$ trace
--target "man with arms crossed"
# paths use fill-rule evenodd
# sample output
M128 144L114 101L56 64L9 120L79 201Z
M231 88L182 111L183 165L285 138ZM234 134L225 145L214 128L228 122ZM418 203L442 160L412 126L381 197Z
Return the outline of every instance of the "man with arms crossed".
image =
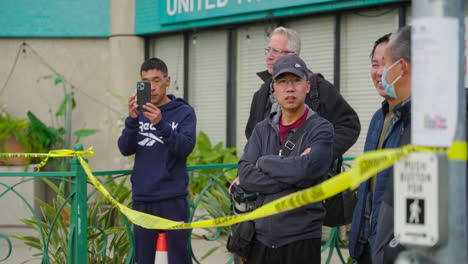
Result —
M273 69L272 90L280 106L280 110L256 125L245 147L243 156L239 162L239 177L233 182L250 192L258 192L264 196L263 204L300 190L317 184L324 180L332 161L333 127L331 123L317 114L305 104L305 99L310 89L307 67L303 61L296 55L286 55L277 60ZM320 263L321 231L325 210L322 203L318 202L279 214L255 220L255 229L256 235L253 247L247 260L248 264L256 263L283 264ZM289 156L280 156L280 150L283 145L292 146L287 142L297 130L305 125L304 134L298 139Z

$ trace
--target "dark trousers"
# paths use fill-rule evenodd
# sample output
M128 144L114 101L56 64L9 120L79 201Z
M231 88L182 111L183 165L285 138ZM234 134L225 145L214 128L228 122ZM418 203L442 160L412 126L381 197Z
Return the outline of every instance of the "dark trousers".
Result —
M159 232L165 232L167 236L168 256L169 264L189 264L188 241L190 233L189 230L162 230L146 229L136 225L134 225L134 231L136 260L137 264L154 264L157 237ZM188 221L189 212L187 202L185 198L178 198L176 199L167 200L156 202L134 202L133 209L135 210L175 221Z
M367 244L366 245L364 248L362 255L357 259L356 260L358 264L372 264L372 260L371 255L370 246L371 245Z
M266 246L257 240L255 242L246 263L249 264L321 264L321 238L312 238L314 239L303 240L291 243L281 247L275 248L271 248Z

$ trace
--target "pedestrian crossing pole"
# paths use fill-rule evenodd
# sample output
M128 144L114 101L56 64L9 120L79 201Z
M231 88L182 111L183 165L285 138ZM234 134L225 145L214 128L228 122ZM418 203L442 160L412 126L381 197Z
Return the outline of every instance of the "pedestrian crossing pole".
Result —
M465 69L465 29L464 20L465 0L412 0L412 7L412 136L412 144L420 146L437 147L451 147L456 142L466 142ZM395 206L395 234L405 237L409 251L400 254L397 263L466 263L468 250L467 233L467 167L466 160L454 159L450 155L430 153L417 153L408 159L406 166L401 166L400 174L420 180L415 186L427 187L432 186L437 191L426 193L416 198L407 197L405 201L406 213L400 210L398 214L408 216L398 218ZM415 175L426 169L427 174ZM466 143L460 150L466 152ZM403 229L398 230L397 225L404 225ZM427 183L419 179L431 179ZM398 169L395 165L395 178Z

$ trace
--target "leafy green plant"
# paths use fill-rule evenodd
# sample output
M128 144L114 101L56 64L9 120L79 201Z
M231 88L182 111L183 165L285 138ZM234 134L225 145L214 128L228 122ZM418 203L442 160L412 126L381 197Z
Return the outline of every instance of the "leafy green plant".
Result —
M113 207L99 192L93 192L88 195L88 213L87 217L88 227L88 250L93 253L88 254L88 263L125 263L130 251L130 241L127 226L128 222L120 215L117 208ZM49 239L48 250L48 257L51 263L66 263L69 238L69 234L71 211L71 207L70 203L66 201L66 181L60 181L59 185L47 179L43 179L50 188L55 191L56 195L51 205L39 199L37 199L41 205L41 209L43 216L39 226L34 219L22 219L24 223L37 233L37 235L20 237L16 236L17 239L23 240L25 244L37 249L41 251L34 256L43 256L46 245L42 244L40 226L42 226L46 240ZM120 202L128 206L130 205L131 191L124 185L128 177L125 177L119 181L115 180L111 181L111 176L106 176L106 187L112 195ZM106 241L101 230L102 229L110 239ZM54 218L56 218L54 226L51 225L54 223ZM97 254L100 250L103 254Z
M226 187L217 185L213 185L208 192L204 193L200 205L203 210L199 210L194 219L194 221L204 220L223 217L226 216L231 215L231 198L221 189ZM202 235L192 232L192 238L208 240L212 242L212 247L206 250L199 259L203 264L203 261L218 250L224 250L226 247L227 239L230 232L230 227L221 227L217 228L207 228L203 230L208 234ZM198 254L195 255L198 259Z
M53 115L52 121L54 129L62 138L60 142L59 148L70 148L79 141L80 138L90 136L96 133L99 130L93 129L79 129L72 132L71 128L72 118L72 111L76 108L77 104L75 99L73 90L74 86L63 78L61 75L55 73L55 74L43 76L37 81L42 80L53 79L54 85L57 86L61 86L64 94L62 101ZM75 138L74 142L72 139L72 133Z
M47 179L43 179L47 184L58 193L56 198L51 205L39 199L35 199L41 204L41 211L44 219L40 221L41 225L40 227L34 219L22 219L23 223L31 228L39 234L38 236L26 236L22 237L16 236L15 238L23 240L25 244L42 251L33 256L39 256L43 255L44 248L47 246L42 243L43 242L40 236L41 232L41 226L44 233L44 237L47 245L47 237L50 243L48 246L49 258L52 263L66 263L66 253L69 230L68 232L69 224L69 220L71 213L71 206L65 202L64 192L65 182L63 181L57 186ZM51 225L57 215L57 219L54 226ZM62 204L66 204L61 211L60 210Z
M131 243L129 237L133 235L128 233L131 225L125 217L121 214L117 208L110 204L108 200L99 192L93 201L88 203L88 225L91 227L98 227L103 229L110 239L110 243L106 245L101 232L95 228L89 229L88 236L88 240L93 242L88 244L88 249L95 254L90 255L89 254L88 263L125 263L128 257L130 251ZM106 187L114 198L119 202L127 206L131 207L131 191L125 186L128 176L119 181L111 180L111 176L107 176ZM103 254L96 254L96 253L106 248Z
M34 114L30 111L27 112L27 119L20 118L16 118L9 113L4 108L0 112L0 142L5 140L11 136L20 142L25 148L26 152L42 153L47 152L52 149L65 148L69 148L78 142L81 137L86 137L94 134L98 131L94 129L80 129L73 132L75 139L73 143L71 140L71 116L72 112L76 107L76 103L73 92L68 88L72 84L67 84L60 75L56 74L42 77L38 80L47 79L54 79L54 86L62 84L64 92L64 96L54 115L52 122L55 125L48 126L43 122ZM3 153L6 150L2 148Z
M27 132L29 128L29 124L26 119L21 119L13 117L12 115L4 110L0 111L0 141L7 140L11 135L17 140L23 144L27 151L31 151L31 143ZM3 146L2 145L2 152L6 151Z
M208 213L212 218L218 218L227 216L231 215L231 198L222 190L220 186L214 186L203 196L202 200L201 205ZM224 238L227 238L230 232L230 227L221 227L221 235L225 235Z
M203 132L199 132L197 138L195 147L191 154L188 158L187 163L188 166L200 165L221 164L237 163L239 159L235 154L236 148L224 148L222 141L213 146L208 136ZM195 173L191 172L190 175L189 191L193 199L195 193L200 193L201 190L208 182L210 178L200 174L201 173L207 174L215 176L227 169L207 169L205 170L200 170L200 173ZM231 170L224 174L219 180L224 184L232 181L237 175L237 169Z
M43 146L43 149L38 148L37 152L47 152L52 149L71 149L73 145L79 142L80 138L93 135L99 130L91 129L79 129L72 132L72 113L77 104L74 96L73 85L56 72L53 74L40 77L37 81L46 80L53 80L53 85L57 87L61 87L63 91L63 98L55 113L49 108L49 112L51 115L51 126L48 126L29 110L27 115L31 125L30 128L30 132L34 141L39 146ZM69 169L69 164L67 159L61 158L57 158L48 162L44 170L57 171L65 171Z
M39 153L48 152L57 144L63 143L63 139L61 137L61 132L54 128L46 125L30 111L28 111L27 115L30 124L27 132L32 142L32 148L31 152Z
M199 206L200 208L194 218L194 221L223 217L231 214L231 199L227 192L227 187L230 183L237 175L237 169L229 169L224 168L220 169L206 169L190 172L190 176L189 191L192 201L198 200L199 195L202 195ZM194 149L192 153L188 158L187 164L190 166L199 165L228 164L237 163L239 159L235 154L235 148L224 148L223 143L219 143L213 146L208 136L204 133L200 132L197 137L197 141ZM219 249L224 249L227 242L227 238L230 231L230 227L224 227L220 228L209 228L204 230L208 232L209 236L202 236L192 233L192 237L209 240L216 240L215 245L202 255L200 261L204 260ZM219 184L214 183L212 179L221 174L223 175L218 178ZM200 193L207 184L212 184L204 193Z
M31 153L40 153L47 152L57 143L61 141L61 138L59 134L56 130L45 125L35 116L30 112L27 113L28 119L16 118L4 110L0 111L0 143L9 140L12 138L20 142L26 152ZM1 152L7 152L6 144L1 144ZM34 163L38 161L37 159L30 159L29 161ZM8 159L3 159L3 161L8 164Z

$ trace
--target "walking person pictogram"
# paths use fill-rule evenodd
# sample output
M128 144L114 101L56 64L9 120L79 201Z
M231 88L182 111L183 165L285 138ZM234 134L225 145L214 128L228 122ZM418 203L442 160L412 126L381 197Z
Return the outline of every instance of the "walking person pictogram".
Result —
M424 209L425 205L424 207L425 202L424 199L407 199L406 202L406 212L407 210L406 221L409 224L425 225L425 220L424 213L425 215Z
M410 223L414 222L415 224L419 224L419 215L421 212L422 211L419 205L419 201L420 200L416 199L411 203L410 208L410 216L409 221Z

